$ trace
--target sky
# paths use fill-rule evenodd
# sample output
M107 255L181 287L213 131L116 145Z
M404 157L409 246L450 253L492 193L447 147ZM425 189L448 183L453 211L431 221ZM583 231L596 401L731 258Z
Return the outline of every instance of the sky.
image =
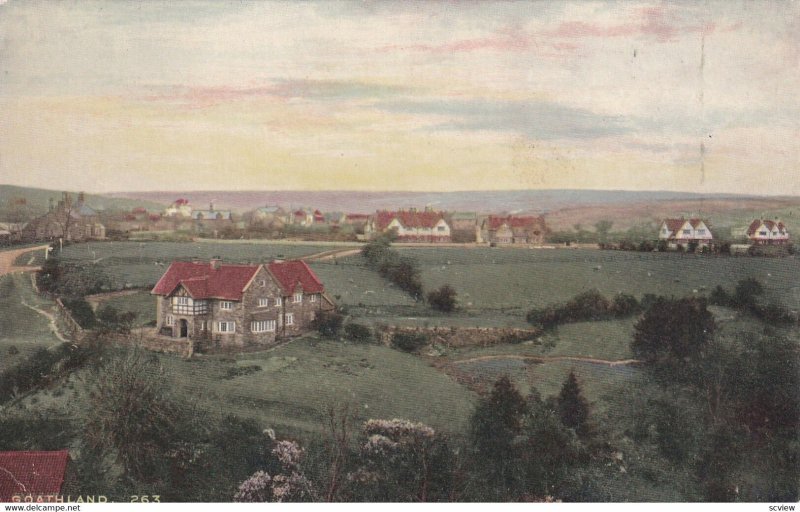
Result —
M674 190L691 192L800 196L800 1L589 2L535 1L282 2L104 1L53 2L0 0L0 183L95 192L159 190L403 190L426 191L540 189Z

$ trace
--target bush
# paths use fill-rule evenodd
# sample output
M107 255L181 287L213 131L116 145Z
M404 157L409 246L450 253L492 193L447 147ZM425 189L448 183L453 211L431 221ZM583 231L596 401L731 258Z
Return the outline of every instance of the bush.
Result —
M415 352L428 344L428 337L423 333L415 332L395 332L392 337L392 344L394 347L406 352Z
M709 297L709 303L713 305L729 307L733 305L733 298L722 286L718 285L711 293Z
M318 313L312 325L322 335L328 337L336 337L341 330L344 319L342 315L335 311L328 312L324 311L319 313Z
M8 348L7 353L9 356L13 356L19 354L19 350L18 349L15 345L12 345Z
M75 321L84 329L92 329L96 324L96 318L93 310L88 302L82 297L78 298L63 300L64 305L70 312Z
M354 342L365 343L372 340L372 331L368 326L355 323L348 323L344 328L344 334L345 338Z
M614 298L612 308L615 316L622 318L632 315L640 311L640 305L636 298L629 294L619 293Z
M429 293L427 299L430 305L435 309L445 312L452 312L456 307L456 292L450 285L443 285L442 287Z

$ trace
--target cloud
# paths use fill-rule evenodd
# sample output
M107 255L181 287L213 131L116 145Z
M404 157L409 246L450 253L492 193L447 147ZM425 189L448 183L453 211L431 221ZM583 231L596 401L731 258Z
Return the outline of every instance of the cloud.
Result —
M377 107L390 112L441 116L447 120L428 129L439 130L465 130L515 132L534 138L547 140L558 139L585 139L600 138L627 133L631 128L623 118L615 116L602 116L587 110L569 107L555 103L538 100L530 101L490 101L479 99L466 100L395 101L379 103Z

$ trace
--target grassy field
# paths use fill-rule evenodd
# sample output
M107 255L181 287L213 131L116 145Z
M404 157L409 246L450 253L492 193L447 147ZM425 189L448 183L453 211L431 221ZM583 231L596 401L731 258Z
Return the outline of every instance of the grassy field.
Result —
M44 316L25 304L51 312L53 303L42 298L36 294L32 287L29 274L16 273L0 277L0 371L22 360L38 348L56 345L61 342L50 329L49 320ZM13 345L19 352L15 355L8 352Z
M120 312L133 312L137 315L133 326L144 326L151 322L156 320L156 297L150 294L149 291L137 291L133 294L113 297L99 301L97 311L106 305L112 306Z

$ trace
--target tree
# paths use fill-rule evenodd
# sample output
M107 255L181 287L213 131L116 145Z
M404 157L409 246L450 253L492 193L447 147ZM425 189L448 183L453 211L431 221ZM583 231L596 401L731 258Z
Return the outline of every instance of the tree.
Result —
M165 397L164 390L170 387L164 385L161 367L155 358L146 358L142 352L134 350L121 357L114 358L96 371L90 384L89 403L85 425L85 439L90 449L113 454L127 476L143 482L154 482L166 479L169 473L169 454L174 447L178 432L179 412L175 405Z
M341 330L344 318L341 314L335 311L320 311L317 315L313 323L313 327L318 330L321 335L332 338L337 336Z
M499 493L516 487L515 476L513 470L519 452L515 447L515 438L522 433L523 417L527 410L526 402L515 386L506 375L496 381L490 394L479 402L470 420L470 437L477 465L483 473L490 492Z
M760 282L753 277L739 280L734 293L735 304L739 307L745 308L754 306L756 303L756 298L763 295L764 289Z
M706 300L701 298L667 299L660 296L635 325L635 333L631 347L635 356L649 363L682 362L690 356L697 353L713 335L716 327L713 315L708 311Z
M447 312L452 312L456 307L456 291L449 285L445 284L437 290L430 292L427 297L429 304L434 308L440 311Z
M612 221L604 219L599 221L594 224L595 230L598 236L599 241L603 243L607 241L608 234L613 225Z
M585 437L589 435L590 429L588 421L589 415L589 407L588 403L584 397L574 372L575 371L571 371L563 384L557 400L559 415L563 424L572 429L581 437Z

